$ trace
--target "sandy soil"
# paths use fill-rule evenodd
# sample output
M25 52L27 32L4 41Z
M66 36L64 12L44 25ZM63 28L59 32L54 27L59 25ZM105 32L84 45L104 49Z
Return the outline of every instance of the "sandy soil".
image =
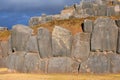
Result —
M2 68L1 70L0 68L0 80L120 80L120 74L104 74L100 75L96 74L97 75L93 74L95 75L91 74L32 74L18 73L12 73L8 72L6 68Z

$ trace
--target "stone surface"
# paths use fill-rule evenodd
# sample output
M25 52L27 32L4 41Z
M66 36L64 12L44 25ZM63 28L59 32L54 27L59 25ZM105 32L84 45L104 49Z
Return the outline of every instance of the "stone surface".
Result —
M91 50L96 51L94 50L107 51L112 51L116 52L117 44L118 32L118 28L115 23L114 20L113 20L109 18L103 18L101 17L97 19L94 24L95 24L94 29L92 33L91 44Z
M38 48L37 37L35 36L30 36L29 41L28 39L26 48L28 52L39 53Z
M27 26L21 25L17 25L13 26L13 27L11 35L11 43L12 49L16 49L16 51L26 51L26 46L27 42L29 39L32 33L32 29Z
M72 48L72 56L70 57L74 57L76 59L81 62L82 61L86 60L88 58L90 51L90 34L88 33L77 33L74 37Z
M10 54L7 58L7 60L6 64L8 69L12 71L15 71L24 72L24 66L25 68L24 63L24 57L26 53L24 52L15 52L14 54Z
M6 57L2 58L0 58L0 68L6 68L7 67L6 64Z
M117 26L120 27L120 19L116 19L118 20L115 20Z
M39 68L39 62L40 58L38 54L30 53L27 53L25 56L24 65L23 69L24 67L24 72L38 72Z
M7 41L0 41L0 56L3 57L7 57L9 53L9 42Z
M108 56L108 60L109 58L111 65L110 63L111 70L110 68L110 73L119 73L120 71L120 55L114 53L110 53L106 56Z
M97 53L92 52L94 53L89 53L91 54L89 58L87 59L89 60L87 60L82 63L81 62L80 72L84 73L88 72L86 73L109 73L110 67L110 62L107 58L106 55L100 52L95 52Z
M72 38L71 32L68 30L58 26L55 26L55 27L52 33L52 49L53 51L52 52L53 56L57 56L55 57L60 56L70 56L72 41L71 36Z
M46 28L42 28L42 27L38 29L38 36L37 34L38 45L39 53L41 58L47 58L52 56L52 39L50 38L52 38L50 33Z
M98 5L98 9L97 14L99 16L106 16L107 14L107 6L102 4L103 5Z
M84 32L86 32L91 33L93 29L93 21L91 20L86 19L85 21L84 19Z
M120 53L120 27L118 33L118 37L117 48L117 53ZM119 24L119 23L118 22L118 24Z
M115 11L114 6L111 6L107 8L107 16L115 16L116 15Z
M48 73L77 73L78 71L79 63L78 63L67 57L57 57L53 58L50 58L49 62L48 63Z

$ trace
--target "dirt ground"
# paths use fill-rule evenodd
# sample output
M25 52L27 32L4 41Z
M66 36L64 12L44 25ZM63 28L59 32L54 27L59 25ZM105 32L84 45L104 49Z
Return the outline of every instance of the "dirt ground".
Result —
M120 74L104 74L100 75L96 74L97 75L93 74L33 74L19 73L12 73L8 72L6 68L2 68L1 70L0 68L0 80L120 80Z

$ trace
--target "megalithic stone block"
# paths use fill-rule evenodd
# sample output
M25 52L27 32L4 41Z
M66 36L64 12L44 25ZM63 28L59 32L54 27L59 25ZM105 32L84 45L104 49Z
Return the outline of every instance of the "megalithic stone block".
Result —
M39 53L41 58L47 58L52 56L52 41L51 37L52 39L50 32L49 33L48 29L42 27L38 29L38 33L37 37L38 43L38 47Z
M52 52L53 56L57 57L58 56L70 56L71 54L70 55L71 52L72 38L71 39L72 36L70 31L64 28L57 26L56 25L52 33L52 49L53 51Z
M53 57L55 58L50 58L48 62L48 73L78 73L78 71L79 63L75 61L68 57Z
M27 42L32 34L32 29L27 26L21 25L17 25L13 26L13 27L11 35L11 43L12 49L16 49L16 51L26 51L26 46Z
M88 58L90 51L90 33L77 33L74 37L72 48L72 56L70 56L81 62L86 60Z
M85 21L84 19L84 32L91 33L92 33L93 29L93 21L91 20L86 19Z
M95 24L94 27L94 29L92 33L91 44L91 50L93 51L97 50L104 51L112 51L116 52L117 46L118 31L118 27L116 26L115 21L109 18L105 18L101 17L97 19L94 24Z
M85 61L82 63L81 62L80 72L83 73L109 73L110 71L110 62L108 58L107 59L106 55L101 52L96 52L94 53L93 51L91 54L90 52L90 57Z

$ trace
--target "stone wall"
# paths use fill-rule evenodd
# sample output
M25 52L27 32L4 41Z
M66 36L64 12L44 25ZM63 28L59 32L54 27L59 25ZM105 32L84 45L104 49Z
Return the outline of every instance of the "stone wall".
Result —
M11 35L8 41L1 41L0 44L0 67L7 67L10 71L27 72L51 73L119 73L120 71L120 54L119 56L120 50L120 32L119 28L120 20L115 21L109 18L99 17L101 18L98 18L94 21L89 20L85 20L83 28L84 28L84 32L80 32L74 35L72 35L70 31L66 29L59 26L55 26L51 34L47 28L42 27L38 29L38 33L37 35L33 35L33 30L30 28L26 26L22 25L17 25L13 26Z
M60 14L54 15L46 15L42 16L44 15L37 17L32 17L29 22L29 25L32 26L42 23L44 23L54 20L59 20L57 19L61 20L73 18L83 18L97 16L116 16L120 15L120 1L116 0L83 0L79 3L81 4L75 4L71 6L65 6L65 7L61 12Z

